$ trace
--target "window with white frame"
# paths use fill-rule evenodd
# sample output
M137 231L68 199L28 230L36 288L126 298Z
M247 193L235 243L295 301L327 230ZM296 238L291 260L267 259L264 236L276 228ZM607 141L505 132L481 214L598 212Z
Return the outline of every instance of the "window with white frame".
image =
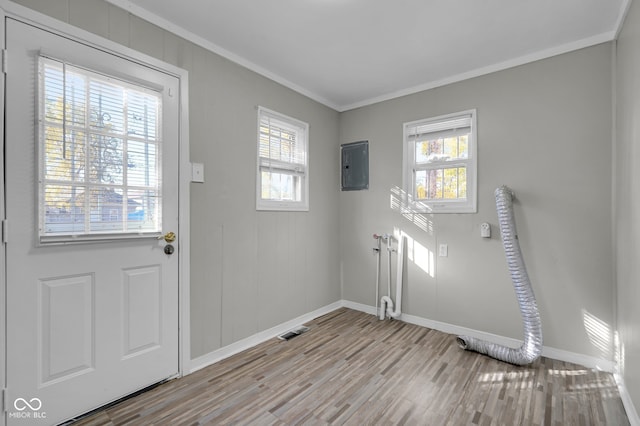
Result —
M410 122L404 124L404 173L403 182L408 201L408 208L413 211L427 213L476 213L477 166L476 109L463 112Z
M308 124L259 106L258 115L257 202L257 210L307 211L309 207L308 183Z
M43 56L39 60L39 138L40 164L39 195L40 199L39 232L41 242L80 241L106 237L141 236L158 233L161 229L161 154L162 142L160 120L162 101L159 92Z

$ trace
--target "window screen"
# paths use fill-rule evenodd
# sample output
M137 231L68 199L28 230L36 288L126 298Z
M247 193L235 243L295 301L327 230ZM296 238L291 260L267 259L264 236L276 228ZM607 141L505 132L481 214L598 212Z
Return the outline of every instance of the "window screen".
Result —
M154 234L161 230L161 154L162 142L160 121L162 104L160 93L152 90L46 57L39 57L39 105L40 191L39 233L41 242L84 240Z

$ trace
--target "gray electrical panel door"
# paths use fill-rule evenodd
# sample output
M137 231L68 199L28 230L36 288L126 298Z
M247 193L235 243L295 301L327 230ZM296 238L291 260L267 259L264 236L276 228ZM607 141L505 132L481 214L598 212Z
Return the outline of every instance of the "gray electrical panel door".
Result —
M360 141L341 145L341 185L343 191L368 189L369 183L368 141Z

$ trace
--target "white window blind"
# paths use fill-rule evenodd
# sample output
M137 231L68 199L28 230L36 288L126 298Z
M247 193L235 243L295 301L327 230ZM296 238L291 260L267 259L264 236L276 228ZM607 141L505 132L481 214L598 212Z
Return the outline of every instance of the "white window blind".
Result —
M476 212L476 128L475 109L459 113L411 122L404 125L404 187L409 199L409 205L414 211L439 213L454 212Z
M160 122L162 103L159 92L42 56L39 59L39 139L40 161L39 194L40 198L39 231L41 242L61 242L142 236L159 233L161 229L161 159L162 143Z
M258 114L257 209L261 210L308 210L308 124L264 108L259 107Z

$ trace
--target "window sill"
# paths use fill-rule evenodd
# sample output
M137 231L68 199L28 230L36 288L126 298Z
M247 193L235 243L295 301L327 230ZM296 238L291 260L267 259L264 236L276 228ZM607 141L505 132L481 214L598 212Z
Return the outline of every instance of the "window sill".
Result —
M273 203L262 203L256 206L256 211L280 211L303 212L309 212L309 206L304 204L298 203L287 203L275 202Z
M475 204L465 203L438 203L416 202L409 202L408 209L408 213L437 214L470 214L477 213L477 207Z
M96 234L70 235L53 235L39 236L38 246L63 245L96 243L115 242L149 239L158 239L162 234L159 232L131 232L129 233L124 233L112 234L114 233Z

